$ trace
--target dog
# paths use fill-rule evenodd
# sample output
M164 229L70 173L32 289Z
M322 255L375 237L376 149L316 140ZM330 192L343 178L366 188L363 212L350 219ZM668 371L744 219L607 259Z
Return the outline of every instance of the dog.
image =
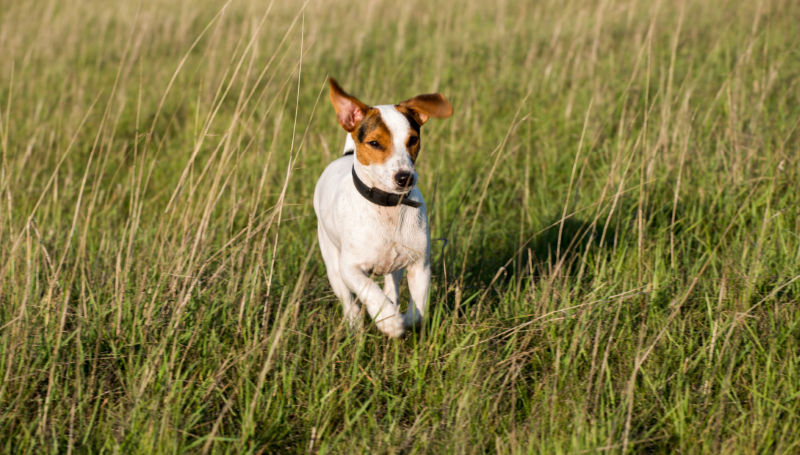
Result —
M362 328L363 316L360 301L381 332L392 338L401 337L406 330L419 326L426 311L430 279L430 236L425 201L416 185L418 178L414 165L421 147L420 128L431 117L446 118L453 114L452 105L440 94L424 94L393 105L368 106L344 91L334 79L329 78L330 96L339 124L347 132L343 156L332 162L322 173L315 187L313 203L318 222L318 240L332 289L343 305L345 321L354 329ZM408 272L408 282L411 300L405 313L400 312L398 303L400 283L406 268ZM385 280L383 289L371 279L376 275L383 275Z

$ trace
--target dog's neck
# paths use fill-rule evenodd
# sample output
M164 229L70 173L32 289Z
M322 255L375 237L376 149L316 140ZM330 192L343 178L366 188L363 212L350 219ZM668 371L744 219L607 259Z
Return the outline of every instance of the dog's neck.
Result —
M365 170L363 165L360 164L355 156L355 152L353 152L354 157L353 162L353 172L362 183L371 188L377 188L377 186L370 174L370 173Z
M356 169L354 165L352 172L353 183L357 191L366 199L376 205L386 207L398 207L401 205L405 205L416 208L420 207L422 203L407 198L410 192L399 194L385 192L377 188L369 186L362 181L357 174Z

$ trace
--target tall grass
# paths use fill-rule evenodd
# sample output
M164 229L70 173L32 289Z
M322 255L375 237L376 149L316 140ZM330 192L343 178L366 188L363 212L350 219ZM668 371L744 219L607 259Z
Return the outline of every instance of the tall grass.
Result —
M792 0L651 2L635 0L455 2L321 2L143 0L131 2L37 0L2 4L0 21L0 451L15 453L69 452L160 453L183 452L445 453L614 452L798 452L800 419L800 131L800 4ZM344 136L327 101L326 76L332 75L367 103L394 102L423 92L442 91L456 108L453 118L426 124L418 169L432 224L433 275L429 316L422 331L393 342L372 328L361 335L348 332L317 249L311 197L318 174L340 153Z

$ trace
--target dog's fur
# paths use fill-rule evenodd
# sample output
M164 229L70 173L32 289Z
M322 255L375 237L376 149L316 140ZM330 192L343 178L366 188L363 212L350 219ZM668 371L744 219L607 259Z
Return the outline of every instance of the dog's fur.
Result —
M417 177L414 164L420 149L420 127L431 117L447 118L453 113L451 104L440 94L420 95L397 104L370 107L345 92L332 77L330 83L330 98L341 126L348 132L345 143L344 156L331 163L323 172L315 188L314 206L318 221L319 244L333 291L343 303L345 318L352 328L360 327L363 319L361 309L354 296L362 303L381 331L391 337L399 337L408 329L420 324L426 308L430 277L430 239L426 207L422 196L416 185ZM406 199L420 203L418 207L402 204L395 206L379 206L357 192L352 175L353 170L366 185L388 193L401 194ZM405 314L400 314L398 302L400 280L407 267L411 301ZM385 282L383 290L371 279L372 275L385 275Z

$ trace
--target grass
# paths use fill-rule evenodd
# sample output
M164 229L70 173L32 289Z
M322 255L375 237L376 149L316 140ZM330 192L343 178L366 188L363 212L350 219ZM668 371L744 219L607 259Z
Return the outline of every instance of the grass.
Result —
M149 0L123 2L38 0L6 3L0 10L0 429L0 451L11 453L311 452L316 453L554 453L612 452L795 453L800 450L800 298L800 53L800 4L791 0L650 2L637 0L456 2L305 2ZM327 101L326 76L331 75L367 103L393 102L432 90L444 93L456 108L453 118L426 124L418 168L433 227L431 312L422 331L394 342L373 327L359 336L349 333L327 282L316 242L311 196L317 176L341 151L344 136Z

